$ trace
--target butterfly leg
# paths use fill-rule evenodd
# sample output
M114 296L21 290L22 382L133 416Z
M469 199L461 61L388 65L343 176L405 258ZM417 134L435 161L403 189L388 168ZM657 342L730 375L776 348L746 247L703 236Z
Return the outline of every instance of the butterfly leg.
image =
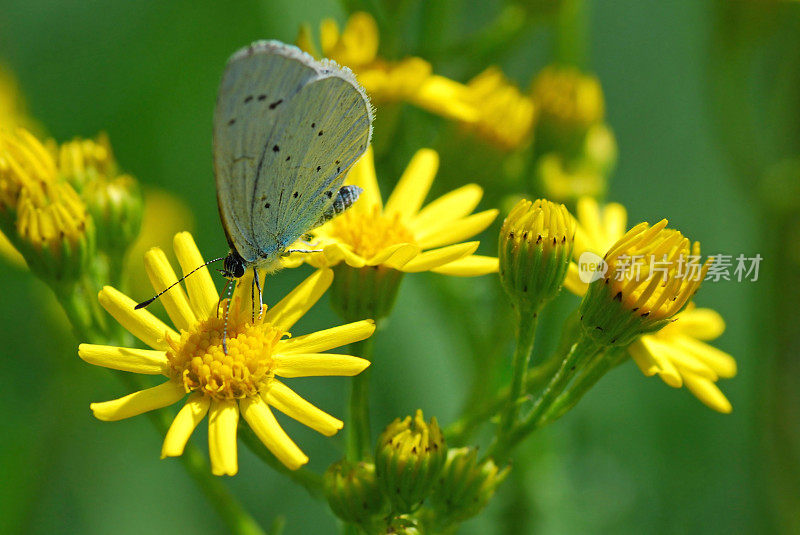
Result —
M228 299L225 308L224 320L223 335L222 343L223 347L223 351L227 356L227 333L229 310L231 301L232 291L230 288L233 281L229 281L226 285L224 293L228 295Z
M262 316L263 306L263 293L262 289L260 285L260 277L256 267L254 265L254 282L258 293L259 301L259 306L258 308L259 312L258 317L260 321Z

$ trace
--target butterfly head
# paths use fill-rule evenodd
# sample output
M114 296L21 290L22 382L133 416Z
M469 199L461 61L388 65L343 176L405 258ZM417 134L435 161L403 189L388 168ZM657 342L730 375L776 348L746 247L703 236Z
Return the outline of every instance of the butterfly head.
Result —
M229 279L240 279L245 273L245 260L235 251L231 251L224 259L223 264L223 268L220 270L223 276Z

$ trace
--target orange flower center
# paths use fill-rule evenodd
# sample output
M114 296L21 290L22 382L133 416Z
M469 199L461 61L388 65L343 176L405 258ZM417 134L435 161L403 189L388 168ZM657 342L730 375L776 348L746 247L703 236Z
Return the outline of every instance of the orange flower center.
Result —
M229 318L226 338L227 354L222 344L225 319L213 317L194 325L189 331L182 331L179 341L169 340L170 348L166 354L169 365L174 377L182 381L187 391L201 391L206 395L219 400L228 400L255 396L262 392L273 376L273 349L285 333L268 323L237 322L234 318Z
M368 259L387 247L400 243L415 243L414 235L405 225L398 214L386 215L376 205L370 213L358 213L354 211L348 211L333 220L330 233L332 237L352 247L353 252L363 258Z

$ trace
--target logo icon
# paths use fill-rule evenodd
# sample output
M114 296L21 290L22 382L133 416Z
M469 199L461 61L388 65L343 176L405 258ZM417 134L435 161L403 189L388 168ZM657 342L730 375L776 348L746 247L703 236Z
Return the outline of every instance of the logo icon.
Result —
M579 276L581 281L588 284L604 277L608 269L608 265L603 258L594 253L588 251L581 254L578 260Z

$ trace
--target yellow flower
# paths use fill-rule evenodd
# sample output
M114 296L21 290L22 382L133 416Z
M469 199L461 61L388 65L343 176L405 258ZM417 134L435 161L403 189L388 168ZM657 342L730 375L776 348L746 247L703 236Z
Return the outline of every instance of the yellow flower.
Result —
M411 96L410 100L419 107L448 119L458 121L466 130L473 131L480 137L502 150L510 150L525 144L531 137L536 117L535 105L531 98L521 93L517 87L508 79L498 67L492 66L480 73L468 82L464 84L436 75L429 77L416 93Z
M466 98L469 105L478 112L478 117L470 126L476 130L477 134L501 149L508 150L518 147L526 142L530 137L535 118L534 102L528 97L522 94L516 86L496 67L489 67L466 84Z
M224 314L217 314L218 295L207 269L203 268L186 280L186 292L179 285L160 297L178 332L144 310L134 310L135 301L109 286L99 293L100 303L120 324L152 349L147 350L86 344L79 346L79 356L89 363L129 372L164 376L168 379L159 385L110 401L92 404L91 409L97 418L107 421L119 420L171 405L190 395L170 427L162 446L162 457L180 456L194 428L209 414L209 449L213 474L232 475L238 472L236 429L240 413L266 447L290 469L297 469L309 459L279 425L270 406L327 436L335 434L343 425L341 421L313 406L280 381L277 377L352 376L364 370L370 363L358 357L320 352L368 338L374 332L374 323L369 319L289 339L290 329L322 295L331 283L331 270L318 270L272 308L264 310L255 322L251 321L250 278L244 277L234 294L226 327ZM150 249L145 258L146 268L156 291L161 291L177 279L161 249ZM202 264L203 260L190 234L178 233L174 240L175 251L184 273ZM222 347L223 332L227 328L227 354Z
M658 374L667 385L676 388L686 386L695 397L712 409L722 413L729 413L733 410L731 404L715 383L720 378L733 378L737 372L736 362L732 356L706 343L720 336L726 327L721 316L714 310L707 308L696 308L691 303L685 310L677 315L674 321L655 333L642 337L629 346L628 351L642 372L647 376Z
M549 66L542 69L533 82L531 91L533 99L539 109L542 126L555 129L563 132L584 131L590 126L602 120L605 112L604 98L601 85L597 78L583 73L573 67Z
M363 12L356 12L350 16L342 32L337 23L331 19L324 19L320 26L321 55L313 44L310 29L306 26L301 27L297 40L298 46L315 57L326 57L352 69L375 104L408 100L417 92L425 80L431 76L431 64L417 57L410 57L394 62L384 60L378 56L379 36L378 26L372 16Z
M677 314L672 322L654 333L644 335L630 345L627 350L646 377L658 374L667 385L678 388L684 385L701 401L714 410L725 413L732 412L731 404L715 384L719 378L733 378L737 371L736 361L732 356L706 343L719 337L725 329L724 319L711 308L697 308L691 302L685 310ZM583 197L578 201L574 256L578 259L583 252L591 252L601 256L626 233L627 215L624 207L616 203L607 204L601 208L593 198ZM564 286L577 295L583 295L589 285L580 280L577 268L573 263Z
M474 183L464 186L441 197L422 208L438 168L438 154L429 148L416 152L384 207L376 177L372 152L369 148L364 156L355 164L349 174L348 182L364 189L361 197L350 209L313 232L315 239L324 251L323 255L305 255L306 261L318 267L330 266L343 262L351 267L382 266L407 273L427 271L460 276L473 276L496 272L498 268L498 258L474 255L479 241L458 243L479 233L489 226L499 211L492 209L471 215L482 196L482 189Z

